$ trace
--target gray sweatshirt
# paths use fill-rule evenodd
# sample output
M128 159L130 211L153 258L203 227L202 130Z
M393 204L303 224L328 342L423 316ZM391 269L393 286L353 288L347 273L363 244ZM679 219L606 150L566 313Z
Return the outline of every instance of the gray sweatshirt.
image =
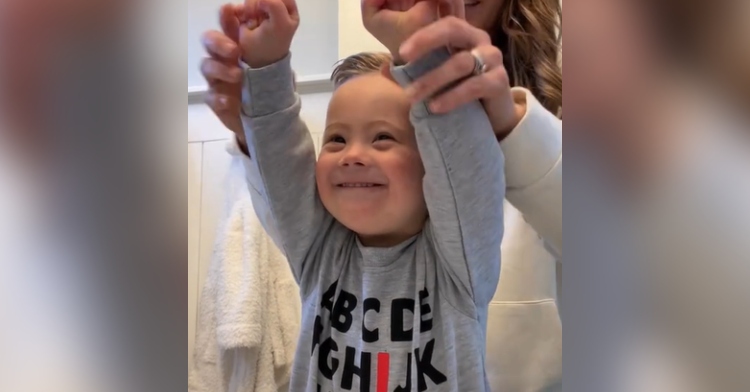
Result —
M422 233L393 248L364 248L354 233L336 221L323 206L316 191L314 142L300 116L300 99L294 90L290 57L263 69L246 69L243 98L243 118L251 159L248 171L252 200L261 222L287 258L299 284L303 303L302 326L291 381L290 391L326 392L333 391L489 391L485 369L486 328L488 307L498 283L500 267L500 244L503 234L504 166L502 154L482 106L477 101L445 115L432 115L423 102L414 105L410 113L425 170L424 191L430 217ZM393 77L404 86L448 60L448 50L440 50L415 63L392 69Z

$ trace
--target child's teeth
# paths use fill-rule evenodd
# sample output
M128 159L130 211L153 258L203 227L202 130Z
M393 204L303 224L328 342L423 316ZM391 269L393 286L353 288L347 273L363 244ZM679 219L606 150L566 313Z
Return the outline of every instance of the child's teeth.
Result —
M344 187L372 187L375 185L373 184L344 184Z

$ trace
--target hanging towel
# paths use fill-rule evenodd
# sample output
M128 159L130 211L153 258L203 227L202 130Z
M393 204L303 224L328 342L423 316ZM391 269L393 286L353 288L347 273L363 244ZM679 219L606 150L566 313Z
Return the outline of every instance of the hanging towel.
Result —
M194 367L189 375L188 392L262 392L287 391L300 324L301 306L298 287L285 258L264 230L255 212L251 201L241 154L234 143L229 143L228 150L232 159L225 187L226 193L225 216L221 219L214 252L209 271L200 299Z

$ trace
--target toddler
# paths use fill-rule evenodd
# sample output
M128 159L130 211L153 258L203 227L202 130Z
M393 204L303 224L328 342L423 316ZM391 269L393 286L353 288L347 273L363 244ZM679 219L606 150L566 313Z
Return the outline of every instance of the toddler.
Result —
M441 116L431 114L423 101L411 106L403 88L450 58L447 50L435 52L416 62L395 68L386 55L360 54L340 62L333 76L336 87L330 102L322 147L317 160L310 132L300 118L300 98L295 92L288 45L278 53L287 53L282 59L267 64L257 61L244 71L243 120L250 157L247 167L253 203L264 226L286 256L300 287L303 304L302 327L289 391L327 392L334 391L488 391L484 363L488 306L499 279L505 184L502 154L482 106L478 101ZM384 64L390 68L393 81L377 71Z

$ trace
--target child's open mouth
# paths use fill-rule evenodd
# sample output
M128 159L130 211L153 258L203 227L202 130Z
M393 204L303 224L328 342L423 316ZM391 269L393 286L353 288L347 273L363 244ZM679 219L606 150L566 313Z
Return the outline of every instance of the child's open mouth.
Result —
M342 188L374 188L383 187L383 184L369 183L341 183L343 184L338 184L337 187Z

